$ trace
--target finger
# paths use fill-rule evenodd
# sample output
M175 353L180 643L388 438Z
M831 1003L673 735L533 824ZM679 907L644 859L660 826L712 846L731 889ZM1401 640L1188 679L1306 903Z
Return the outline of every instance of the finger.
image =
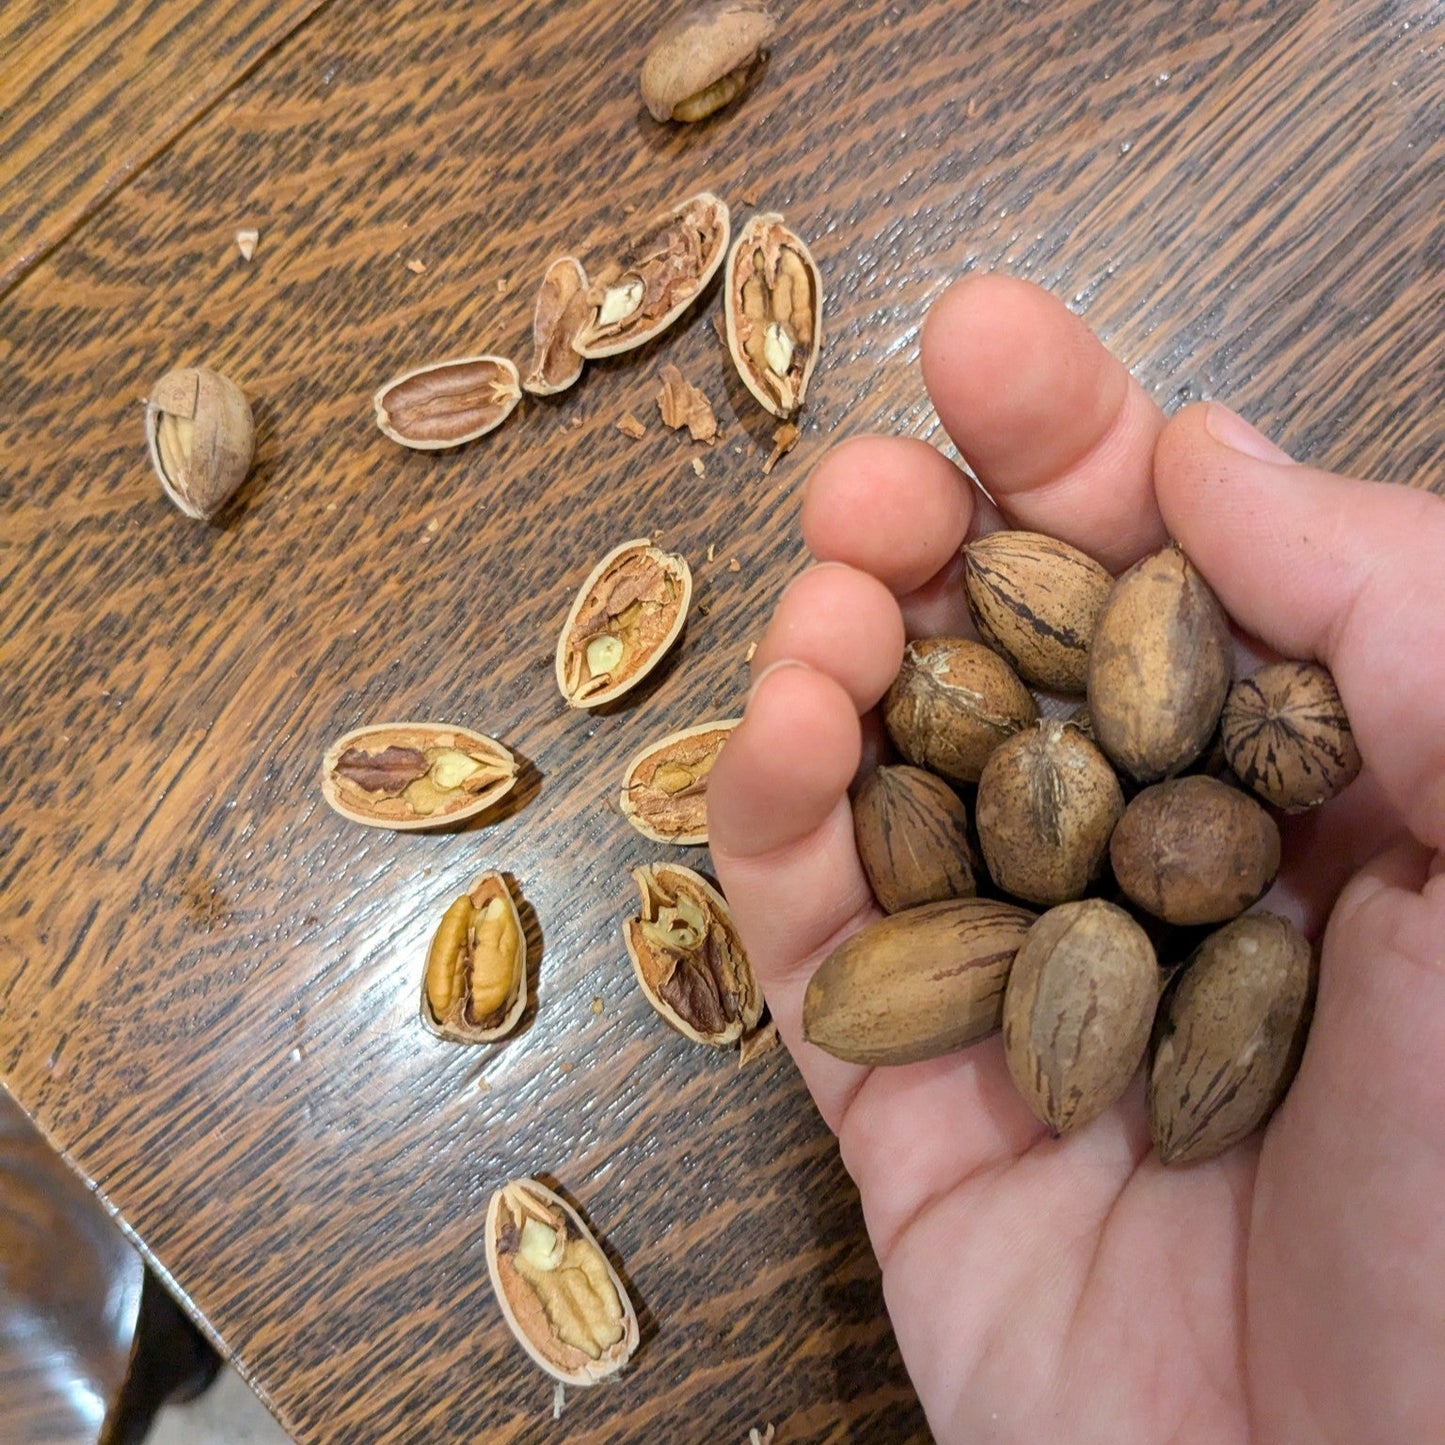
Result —
M847 692L858 714L877 705L900 667L904 642L903 623L896 598L879 579L841 564L829 563L810 568L792 581L784 591L752 662L755 677L780 660L796 660L835 679Z
M1161 437L1156 459L1160 502L1171 531L1211 583L1230 617L1286 657L1324 662L1334 674L1361 752L1389 800L1418 838L1436 848L1445 846L1445 611L1440 606L1441 559L1445 557L1445 501L1427 491L1344 478L1293 464L1227 409L1213 403L1181 411Z
M896 1239L917 1213L921 1201L937 1198L972 1174L1015 1159L1044 1135L1047 1128L1032 1114L1008 1073L998 1035L960 1051L910 1065L874 1070L854 1097L838 1134L841 1158L861 1192L871 1242L885 1265ZM939 1128L940 1105L946 1100L947 1128Z
M968 604L964 580L964 559L961 551L956 551L945 566L920 588L899 597L898 601L908 638L947 636L978 638L977 629Z
M1279 877L1257 906L1288 917L1312 940L1318 940L1339 894L1350 878L1400 832L1400 818L1383 794L1377 778L1368 771L1339 796L1305 812L1281 818L1283 864Z
M874 913L871 895L858 860L846 790L861 756L859 718L850 696L838 682L797 662L782 662L757 679L742 721L731 735L710 776L708 798L710 849L720 880L772 1015L825 1119L835 1128L867 1070L835 1060L802 1039L802 1005L808 979L826 951Z
M847 441L827 452L808 479L801 511L805 544L819 561L838 561L874 576L903 601L909 635L952 633L972 626L957 581L958 552L969 536L1001 524L996 510L961 471L933 447L915 439L866 436Z
M1317 1003L1300 1071L1267 1131L1254 1198L1251 1264L1265 1277L1291 1279L1293 1288L1260 1292L1260 1311L1250 1310L1251 1347L1262 1364L1298 1374L1303 1361L1323 1381L1349 1381L1348 1388L1327 1388L1311 1403L1340 1424L1340 1439L1424 1439L1445 1415L1445 1388L1404 1379L1400 1362L1438 1357L1445 1344L1445 1319L1439 1310L1439 1283L1445 1262L1445 1228L1438 1202L1440 1170L1445 1159L1445 1074L1437 1065L1445 1046L1445 975L1439 942L1445 934L1445 897L1430 894L1430 851L1403 838L1369 864L1345 890L1324 938ZM1324 1323L1341 1300L1352 1300L1357 1318L1369 1321L1368 1335ZM1301 1420L1267 1420L1288 1439ZM1358 1413L1362 1399L1371 1401L1369 1419ZM1381 1401L1389 1428L1381 1434Z
M1161 412L1080 319L1049 293L1018 279L984 275L954 283L931 307L923 329L921 350L924 379L942 423L1011 525L1042 531L1076 545L1116 572L1163 544L1166 537L1152 487L1152 453L1164 420Z

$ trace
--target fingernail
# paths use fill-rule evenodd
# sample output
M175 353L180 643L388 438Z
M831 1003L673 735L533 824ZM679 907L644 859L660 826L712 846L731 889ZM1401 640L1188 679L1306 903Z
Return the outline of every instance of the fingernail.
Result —
M770 663L752 682L748 693L746 705L751 705L752 700L765 680L780 670L787 668L806 668L807 664L797 659L783 658Z
M1233 450L1255 459L1273 463L1293 464L1294 460L1241 417L1220 403L1210 402L1207 406L1204 421L1205 429L1216 441Z

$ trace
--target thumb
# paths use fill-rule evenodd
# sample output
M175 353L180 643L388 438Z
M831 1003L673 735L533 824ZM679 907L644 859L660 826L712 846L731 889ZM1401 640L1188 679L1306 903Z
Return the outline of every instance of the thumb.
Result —
M1216 402L1189 407L1170 420L1156 446L1154 483L1168 530L1209 580L1225 609L1242 628L1288 658L1322 661L1334 675L1361 753L1385 794L1418 839L1435 849L1445 848L1445 611L1441 605L1445 568L1445 499L1422 489L1345 478L1294 463L1243 420Z

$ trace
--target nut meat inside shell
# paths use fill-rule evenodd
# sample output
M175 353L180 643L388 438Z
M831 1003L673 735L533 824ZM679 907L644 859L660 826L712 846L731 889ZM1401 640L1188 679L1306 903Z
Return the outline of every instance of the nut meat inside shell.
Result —
M326 803L348 820L365 825L410 831L449 826L478 815L495 805L516 785L517 763L511 752L496 740L470 730L441 722L376 723L347 733L327 750L321 768L322 793Z
M731 719L694 726L651 743L634 756L625 769L619 805L623 815L638 832L655 841L683 845L705 844L708 840L706 803L708 782L713 765L730 733L741 719Z
M588 293L591 317L573 344L583 358L594 359L626 352L651 340L672 324L704 289L725 259L730 230L729 209L717 196L704 191L652 219L625 247L619 256L592 273Z
M786 420L801 408L821 349L823 293L820 271L803 240L784 225L782 215L770 213L754 216L741 231L729 255L724 285L724 314L728 351L742 380L756 399L771 413Z
M648 538L626 541L603 558L581 587L561 631L554 664L558 686L570 706L589 709L610 702L633 688L660 662L682 631L691 597L692 581L686 558L654 547Z
M620 1371L637 1347L640 1336L635 1312L620 1277L578 1214L552 1190L528 1177L506 1184L490 1198L485 1227L486 1256L492 1286L510 1330L533 1361L554 1378L570 1386L590 1386Z
M654 120L693 122L707 117L737 97L753 81L765 58L765 49L777 25L765 8L747 0L715 0L688 8L658 34L644 61L640 80L642 96Z
M690 869L665 863L636 868L632 875L641 896L641 916L627 920L624 929L625 945L640 986L655 1009L678 1031L694 1041L726 1047L756 1029L764 1001L725 901L708 882Z
M421 991L420 1014L424 1026L440 1037L463 1043L482 1043L505 1037L515 1028L525 1009L527 958L525 934L510 890L502 874L489 870L446 910L431 943Z

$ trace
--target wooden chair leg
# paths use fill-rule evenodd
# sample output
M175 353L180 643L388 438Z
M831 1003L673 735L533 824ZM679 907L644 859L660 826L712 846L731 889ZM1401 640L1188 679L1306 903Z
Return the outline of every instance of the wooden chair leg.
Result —
M221 1364L213 1348L153 1275L87 1186L54 1151L4 1089L0 1087L0 1437L9 1445L139 1445L162 1403L193 1398L213 1380Z
M97 1445L141 1445L162 1405L193 1400L214 1382L222 1364L219 1354L150 1270L146 1271L130 1365L123 1386L104 1422Z
M0 1088L0 1436L21 1445L94 1445L105 1414L126 1376L145 1273L140 1258L81 1179L59 1157L4 1090Z

